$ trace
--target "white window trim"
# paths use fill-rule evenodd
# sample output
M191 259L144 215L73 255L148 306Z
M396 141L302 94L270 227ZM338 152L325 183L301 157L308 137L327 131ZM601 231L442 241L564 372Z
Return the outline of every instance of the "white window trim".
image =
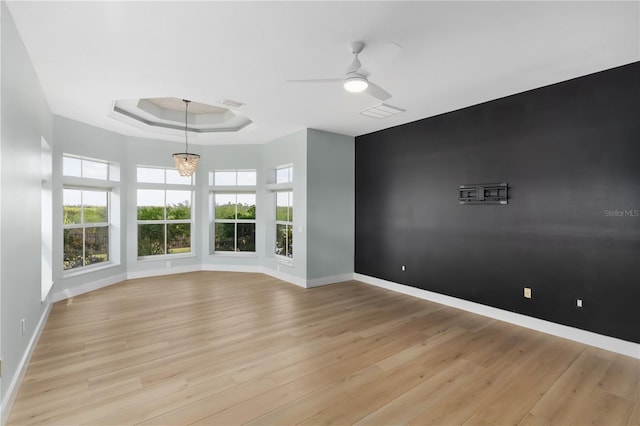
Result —
M209 255L218 256L243 257L255 257L257 252L257 241L255 242L256 248L254 251L229 251L215 250L215 223L232 223L236 225L235 232L234 246L237 250L237 225L247 223L256 225L258 208L257 203L257 192L254 187L250 186L238 186L234 187L228 186L221 186L219 187L211 186L210 193L210 251ZM237 207L236 210L236 219L215 219L215 194L231 194L229 195L248 194L256 196L256 219L237 219ZM249 189L254 188L254 190Z
M81 176L64 175L65 179L76 179L93 181L102 182L111 182L118 180L113 176L119 174L115 170L118 166L107 161L100 159L76 155L65 153L63 155L63 162L65 157L68 158L79 160L81 161ZM84 170L84 161L105 164L107 167L107 176L105 179L95 178L91 178L83 176Z
M136 254L138 262L153 261L181 258L196 257L194 240L195 220L195 199L196 191L195 178L191 177L192 184L159 183L141 182L136 182L136 202L135 206L136 210ZM138 226L142 224L190 224L190 251L186 253L166 253L155 255L149 255L139 256L137 252L138 250ZM165 219L159 220L144 220L142 221L137 219L137 190L160 190L164 191L164 213ZM175 219L177 220L166 219L166 191L189 191L191 194L191 210L190 219ZM136 173L138 167L160 169L165 171L165 183L166 181L166 170L173 170L173 168L141 165L136 166ZM167 242L167 233L165 230L164 237L164 250L168 251Z
M250 188L255 188L257 185L257 169L218 169L209 171L209 187L214 188L243 188L243 190ZM216 184L215 179L215 172L234 172L236 175L236 185L220 185ZM238 184L238 172L252 172L256 174L256 184L252 185L242 185Z
M277 231L277 225L291 225L291 230L292 234L294 230L294 220L287 221L277 220L274 221L274 229L275 237L274 246L272 252L275 259L280 263L290 266L294 265L293 264L295 253L291 256L279 254L275 252L275 241L276 243L278 238ZM287 189L280 191L273 191L274 199L274 204L276 212L275 217L277 218L277 193L288 192L293 196L293 189ZM294 208L293 203L291 203L291 208Z
M64 168L62 172L63 189L90 190L107 191L108 236L109 250L109 261L64 270L64 264L62 278L64 279L85 274L120 265L120 236L113 230L120 227L120 198L119 177L120 173L119 164L104 160L71 154L67 153L63 153L63 158L66 157L100 163L107 164L107 179L101 179L64 175ZM63 225L63 231L76 224L70 225ZM91 223L93 224L85 224L86 226L99 224Z
M69 229L83 229L83 260L85 256L85 250L84 237L85 233L84 229L95 227L106 227L108 236L108 260L104 262L80 266L75 268L65 269L63 264L63 278L67 278L73 276L82 274L115 265L112 261L113 257L112 216L112 191L111 187L82 186L74 185L64 185L62 190L67 189L86 191L104 191L107 195L107 222L95 222L87 223L83 222L78 224L63 224L63 231ZM63 262L64 260L64 241L63 243ZM85 218L81 217L82 221Z
M258 237L257 232L255 236L256 251L221 251L215 250L215 223L232 223L236 224L243 223L254 223L257 229L258 209L258 204L257 183L258 171L254 168L232 168L230 169L217 169L209 171L209 255L223 257L257 257ZM215 219L215 194L253 194L256 198L256 219ZM238 172L254 172L256 175L256 185L216 185L215 180L215 172L236 172L236 184ZM234 245L237 250L237 225L236 227Z
M292 163L288 164L282 165L276 166L275 171L275 179L274 181L275 185L289 184L293 184L294 178L293 180L294 167ZM288 169L288 180L280 182L277 182L277 175L279 170L285 170Z

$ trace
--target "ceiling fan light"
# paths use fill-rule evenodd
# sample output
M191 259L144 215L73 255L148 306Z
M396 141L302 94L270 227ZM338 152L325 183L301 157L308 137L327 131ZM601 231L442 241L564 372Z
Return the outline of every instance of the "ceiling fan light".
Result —
M365 77L357 76L352 76L354 77L349 77L345 79L343 85L345 89L350 92L357 93L366 90L369 84Z

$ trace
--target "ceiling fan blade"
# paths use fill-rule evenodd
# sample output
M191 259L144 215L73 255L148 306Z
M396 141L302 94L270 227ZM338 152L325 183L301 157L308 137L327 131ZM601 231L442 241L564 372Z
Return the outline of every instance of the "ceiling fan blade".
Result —
M392 97L392 95L387 92L379 86L369 81L369 84L366 90L367 93L372 96L380 100L381 101L385 101Z
M358 72L362 66L356 54L356 56L354 60L351 65L347 68L346 72L347 74L354 73Z
M339 82L344 80L344 78L333 78L329 79L313 79L293 80L287 80L287 82L292 83L328 83Z

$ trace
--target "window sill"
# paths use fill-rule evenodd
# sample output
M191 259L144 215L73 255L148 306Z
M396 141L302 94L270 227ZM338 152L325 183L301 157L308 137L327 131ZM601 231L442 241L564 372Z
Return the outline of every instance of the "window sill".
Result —
M291 181L292 182L276 183L271 183L266 185L266 188L271 191L294 190L293 189L293 182Z
M63 272L63 279L73 278L74 277L83 275L119 266L119 264L108 262L106 263L93 266L87 266L79 268L80 269L70 270Z
M139 262L148 262L168 260L177 259L196 258L198 256L192 252L188 253L180 254L182 253L174 254L170 254L158 255L138 257L137 260Z
M256 252L213 252L215 253L210 253L210 256L215 257L222 257L243 258L256 258L257 256Z

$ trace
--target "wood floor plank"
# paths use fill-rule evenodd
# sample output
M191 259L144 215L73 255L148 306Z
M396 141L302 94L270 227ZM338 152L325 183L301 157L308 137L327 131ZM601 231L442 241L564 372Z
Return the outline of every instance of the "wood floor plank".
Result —
M386 374L382 369L377 366L373 365L350 375L346 376L330 385L306 395L290 403L279 407L269 412L265 415L246 423L248 425L265 425L298 424L319 413L337 404L341 401L348 395L352 395L365 388L372 385Z
M305 290L259 273L198 272L126 281L54 304L32 357L6 425L184 425L188 424L229 425L349 424L376 425L401 424L532 425L599 424L640 426L639 361L634 359L354 281Z
M640 397L637 397L629 419L628 426L640 426Z
M583 351L583 346L565 340L552 343L540 335L541 339L531 339L535 343L525 355L520 353L520 359L512 377L491 399L487 401L479 412L479 417L487 421L504 424L516 424L526 416L531 408L537 403L545 392L552 386ZM523 375L521 371L529 371L528 375ZM509 360L508 354L505 358Z
M630 401L634 401L640 394L640 361L633 363L628 362L628 358L620 355L615 355L610 366L598 384L598 388L604 391L617 395Z
M611 393L596 389L591 395L587 401L583 409L574 422L579 425L599 425L622 424L628 423L633 409L633 402Z
M530 413L518 423L518 426L551 426L551 424L547 419L539 418L534 415ZM579 426L583 426L585 425L581 425Z
M510 370L516 368L506 364L494 363L487 367L478 366L478 370L468 375L465 385L457 392L450 394L411 421L409 425L431 425L454 424L463 424L471 418L491 399L494 393L498 391L508 383Z
M368 426L399 424L406 424L423 413L431 406L437 403L451 393L457 390L466 383L468 376L480 367L461 359L454 362L448 367L437 373L413 388L387 403L356 422L357 425L370 425Z
M188 386L177 391L158 398L133 405L127 408L118 410L84 424L90 425L98 425L107 426L114 425L137 424L158 417L187 405L193 402L201 400L229 389L238 384L228 375L219 377L192 386Z
M316 391L339 381L349 374L354 375L363 370L366 364L361 363L359 359L354 357L331 365L323 369L301 377L264 393L258 396L220 412L202 419L194 424L210 425L215 424L230 424L245 423L260 417L273 410L274 407L281 407Z
M576 359L550 388L532 409L531 413L537 417L546 419L553 424L571 424L582 409L598 383L610 366L610 361L583 350L580 356Z

